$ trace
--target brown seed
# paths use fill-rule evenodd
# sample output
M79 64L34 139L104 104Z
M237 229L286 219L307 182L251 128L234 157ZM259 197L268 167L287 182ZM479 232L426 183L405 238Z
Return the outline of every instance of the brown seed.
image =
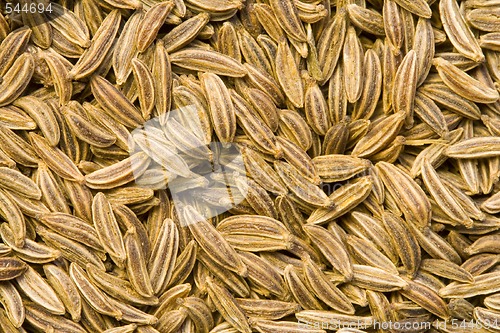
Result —
M304 229L311 239L313 243L317 245L330 264L344 276L347 281L351 280L353 276L351 259L350 258L346 248L342 241L340 240L333 234L321 226L309 225L303 227Z
M335 206L332 208L319 208L312 212L307 221L308 224L323 224L347 213L351 209L361 203L370 193L372 189L373 183L370 176L364 176L366 177L361 177L352 182L345 185L334 191L329 197L329 201L334 202Z
M278 22L285 32L292 38L296 40L301 42L306 41L306 36L304 28L302 23L299 18L297 10L293 1L289 0L281 1L277 0L273 0L269 2Z
M209 278L207 278L208 292L211 299L217 309L225 319L241 332L246 333L250 333L251 331L250 327L246 318L245 314L238 304L232 295L223 287L213 281Z
M148 269L154 293L158 294L165 284L169 284L174 269L174 265L176 262L176 254L178 246L178 232L174 222L170 219L165 219L163 222L153 246L148 263Z
M78 61L69 73L69 76L74 79L80 79L89 76L98 69L105 59L107 54L112 46L120 25L121 17L119 10L114 10L108 14L94 35L92 39L89 47L79 59Z
M31 267L28 267L24 274L16 278L16 281L21 291L30 299L37 304L43 307L47 311L53 314L59 315L63 315L65 311L64 305L58 297L57 294L42 276Z
M91 78L91 86L92 92L102 108L108 113L108 115L118 122L130 128L136 128L144 122L139 112L127 98L107 80L98 75Z
M175 4L171 1L168 1L156 4L148 10L139 24L138 31L136 38L137 42L137 48L139 52L144 52L153 42L156 37L159 30L164 23L167 17L173 8Z
M379 162L376 166L387 190L388 190L395 199L399 208L403 211L407 220L412 223L419 226L425 226L429 223L431 213L430 208L430 204L425 194L422 190L407 174L396 167L385 162Z
M246 75L247 71L241 63L230 57L218 52L196 48L185 48L171 54L170 61L174 64L181 67L193 70L199 70L221 75L233 77L242 77Z
M171 104L172 76L170 60L163 42L159 41L156 45L152 69L155 98L156 115L159 116L170 110Z
M224 84L220 77L215 74L206 73L201 76L201 81L209 107L211 118L215 128L215 131L221 142L227 143L233 141L236 130L236 116L233 103L231 99L229 91Z
M446 320L450 317L449 310L446 304L439 295L426 286L408 279L404 279L408 284L401 293L405 296L435 315Z
M440 16L443 22L443 27L447 35L451 42L458 51L466 57L478 62L483 61L484 56L477 41L466 22L460 11L456 0L447 0L440 2L439 7Z
M376 53L372 50L367 50L364 56L364 62L363 67L364 71L362 83L362 91L359 99L356 103L353 113L353 119L369 119L375 111L382 89L382 69L380 60Z
M69 273L71 278L77 287L80 292L82 296L92 307L96 311L103 314L112 316L118 319L122 318L122 312L115 307L111 302L110 304L110 299L101 291L91 283L86 272L82 268L73 262L70 266Z
M385 228L389 234L392 242L399 256L402 263L410 276L414 276L420 266L421 256L421 250L417 240L403 220L395 215L390 213L385 213L383 216L383 221Z
M354 314L354 308L346 296L328 280L327 276L323 273L315 263L310 260L306 260L303 269L305 278L308 284L312 289L317 297L332 308L343 313Z
M392 105L396 113L401 111L406 114L405 126L410 127L413 125L413 109L418 77L417 56L415 51L411 50L403 59L400 64L394 77L392 92Z
M5 281L13 279L23 274L27 269L27 265L22 261L18 259L14 258L0 258L0 280Z
M304 89L299 70L291 52L290 48L286 39L282 38L278 43L278 47L276 57L276 75L281 86L284 92L290 101L294 106L299 108L304 106Z
M355 28L351 26L347 30L346 39L344 43L343 54L344 90L346 90L347 100L353 104L360 98L362 92L364 76L363 63L364 55L361 43L357 36Z
M8 105L21 95L29 83L34 71L34 61L33 56L29 53L24 53L16 59L12 66L8 70L3 77L2 83L0 83L0 106Z
M92 205L92 213L94 226L100 239L100 243L119 267L124 267L127 257L122 235L115 217L110 204L108 200L102 192L98 192L94 197Z
M318 56L318 60L323 72L323 79L320 83L324 84L333 74L342 51L341 45L343 45L346 36L347 26L347 11L342 8L336 13L334 18L330 18L329 21L321 34L317 44Z
M247 275L247 268L246 266L237 255L234 249L224 240L219 232L202 216L191 206L187 206L182 210L183 220L183 227L187 226L197 241L201 248L207 252L211 256L213 260L217 262L224 267L241 275Z

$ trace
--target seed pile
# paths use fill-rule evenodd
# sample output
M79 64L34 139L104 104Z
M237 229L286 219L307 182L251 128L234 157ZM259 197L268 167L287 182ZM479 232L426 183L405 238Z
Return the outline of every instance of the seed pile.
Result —
M21 0L17 11L0 17L0 331L8 332L266 333L385 332L484 332L500 330L500 124L500 2L496 0L171 0L60 0L50 2ZM32 3L45 4L44 10L27 13ZM213 172L216 163L227 172Z

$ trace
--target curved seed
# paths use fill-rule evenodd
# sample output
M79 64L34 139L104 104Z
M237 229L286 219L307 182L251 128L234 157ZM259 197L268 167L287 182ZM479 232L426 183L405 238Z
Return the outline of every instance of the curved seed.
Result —
M333 201L324 193L322 189L300 173L295 167L285 162L275 161L274 166L282 181L297 198L307 204L313 207L333 207Z
M456 0L445 0L439 2L439 11L443 26L447 36L455 48L466 57L478 62L484 61L484 56L479 45L477 40L471 31L460 11L459 7Z
M12 169L5 167L0 167L0 186L15 193L16 195L20 195L29 198L39 200L42 195L39 187L29 178L24 175L18 170Z
M413 124L413 110L415 94L417 86L418 74L419 76L418 69L417 56L415 50L410 50L403 59L394 77L392 92L392 105L396 113L401 111L406 114L406 120L405 125L410 128Z
M346 180L368 169L371 165L369 161L364 159L359 158L346 155L336 154L329 154L316 157L312 159L312 162L316 171L323 181L328 182L336 182Z
M365 8L361 6L354 3L346 5L349 15L349 20L357 27L371 34L381 36L385 35L384 24L382 15L378 12L374 10Z
M221 142L226 143L233 141L236 131L236 116L233 103L229 91L219 76L211 73L205 73L201 75L201 82L209 107L211 118L214 125L214 129Z
M278 82L274 79L272 75L268 73L260 71L259 69L249 63L244 64L247 71L248 79L249 83L254 87L259 89L265 92L272 98L276 105L280 105L284 104L284 95L280 87Z
M227 21L222 24L222 26L218 33L217 47L217 51L236 60L236 61L241 63L242 58L240 50L239 42L238 38L234 24ZM254 4L253 8L255 9L258 7Z
M66 121L73 131L78 138L87 143L93 146L98 147L108 147L112 145L116 142L116 138L114 134L109 132L106 128L92 122L88 119L72 111L68 107L63 109L64 116Z
M123 314L115 305L110 302L111 299L91 283L87 274L79 265L75 263L71 263L69 269L69 274L71 278L77 287L85 301L96 311L102 314L107 315L114 317L118 320L122 318Z
M163 1L165 2L158 3L151 7L145 14L142 20L139 24L136 37L137 48L140 53L145 52L148 47L152 44L157 36L158 32L164 23L168 15L169 15L175 4L171 1Z
M242 333L251 333L251 329L246 318L245 314L236 301L232 295L223 287L213 281L208 277L206 281L209 296L212 301L217 309L225 319Z
M297 8L292 0L271 0L270 5L275 15L278 22L284 31L292 38L296 40L304 43L307 39L304 27L298 15Z
M89 48L84 52L69 73L69 77L73 79L78 80L89 76L97 70L103 63L107 55L113 44L119 28L121 20L121 15L119 10L113 10L105 18L91 40Z
M185 21L168 32L162 39L165 45L165 48L168 53L171 53L181 49L184 46L188 44L193 41L200 32L207 24L209 22L210 16L208 13L200 13Z
M203 300L197 297L186 297L188 298L180 299L178 302L181 306L187 309L188 314L197 330L200 332L209 332L214 326L214 320L211 311L208 307Z
M90 84L92 92L99 104L107 114L119 123L131 128L136 128L143 124L144 120L140 113L130 101L116 88L106 79L98 75L92 77Z
M163 43L160 41L156 44L153 63L152 67L153 81L154 86L156 114L159 116L170 110L171 105L172 75L171 66L169 57Z
M403 278L407 283L407 285L401 292L402 295L408 298L428 311L443 319L447 320L450 316L449 309L447 305L440 296L428 287L422 284L413 281L409 279Z
M288 294L288 290L284 286L284 281L276 269L268 262L255 254L243 252L239 252L239 256L248 268L248 277L251 282L264 289L270 293L282 298L286 298Z
M274 300L262 299L238 298L236 300L238 304L249 317L270 320L277 320L292 314L296 312L300 307L297 303Z
M56 93L59 98L59 106L63 105L70 101L73 94L73 85L69 77L69 73L67 65L64 60L59 57L49 53L42 53L41 56L46 63L50 70L54 87Z
M385 162L379 162L376 166L386 188L395 199L398 206L404 213L405 217L409 222L422 227L427 226L430 221L431 210L430 203L424 192L410 176L393 165Z
M425 95L440 105L441 105L457 114L470 119L480 119L481 113L478 106L471 101L457 94L446 85L442 83L430 83L422 85L419 89L418 92Z
M304 118L297 112L290 110L279 110L279 123L278 134L292 141L306 152L312 145L312 133L310 128Z
M10 106L1 107L0 110L1 110L0 119L0 124L12 130L31 130L36 129L37 125L35 121L26 114L25 112L18 108L10 105Z
M43 269L48 282L52 287L63 304L72 317L73 321L78 322L81 318L81 298L77 288L67 273L61 268L52 264L43 265Z
M35 121L42 132L43 135L47 140L51 146L56 146L59 141L59 127L56 119L50 107L41 100L35 97L30 96L27 96L16 99L13 104L20 108L28 114Z
M434 58L433 63L437 69L440 76L445 84L457 94L474 102L483 103L492 103L498 100L500 96L498 92L480 81L473 78L446 60L441 58Z
M306 283L297 269L292 265L288 265L284 271L284 278L296 302L304 309L323 309L322 305L313 292L306 284Z
M435 275L444 277L453 280L466 283L474 283L474 277L467 271L463 268L459 267L457 264L448 262L444 260L440 259L423 259L421 262L420 268L430 273Z
M155 104L154 101L155 92L153 75L152 74L147 67L145 63L138 59L134 58L132 61L132 69L135 81L137 81L138 97L140 103L142 116L145 120L149 120L150 116Z
M92 264L87 264L86 269L90 280L98 287L109 295L115 298L134 305L158 305L158 297L145 297L137 293L130 282L121 278L112 275L97 267Z
M11 324L16 328L20 328L23 323L25 319L25 308L19 292L15 286L10 282L6 281L0 283L0 301Z
M47 311L43 307L31 302L26 301L24 305L26 309L26 320L30 325L39 330L44 331L50 329L51 327L55 330L61 331L69 333L84 333L87 331L78 323L76 323L62 316L58 315L54 315Z
M427 189L440 207L450 219L466 226L472 227L473 223L463 208L453 197L441 181L438 174L427 159L423 161L422 170L422 178Z
M53 3L50 11L48 10L44 13L50 21L52 28L57 31L68 39L74 41L78 45L84 48L90 47L90 33L85 21L80 18L80 17L70 10L56 3Z
M378 121L376 125L371 128L362 139L358 141L351 154L356 157L367 157L376 153L385 148L386 145L396 137L403 124L405 117L407 117L407 113L401 111L396 113Z
M355 105L352 117L355 119L369 119L375 111L382 89L382 70L380 60L377 55L373 50L367 50L364 56L364 62L363 66L364 70L364 76L362 81L361 96Z
M304 106L304 89L299 70L292 54L286 38L282 38L278 43L278 47L276 57L276 75L281 86L286 95L292 104L297 107L300 108ZM279 3L283 1L275 1ZM289 2L287 0L282 2Z
M65 306L57 296L57 294L42 276L31 267L28 267L24 274L15 279L19 287L27 297L51 313L58 315L63 315L65 312Z
M324 84L332 75L337 65L338 60L342 52L342 46L346 37L347 25L347 12L344 8L340 8L340 10L336 13L334 18L329 20L329 21L319 37L317 45L318 57L319 64L323 72L323 79L320 83L320 85Z
M467 159L482 158L498 156L500 155L500 137L473 137L475 138L465 139L450 146L446 149L445 154L449 157L460 159Z
M47 139L32 132L28 134L33 147L37 153L44 161L51 170L61 177L70 181L83 182L84 178L83 176L72 160L59 149L59 148L51 146Z
M171 219L165 219L162 224L155 242L154 243L148 263L148 270L154 293L157 294L165 287L163 286L170 284L170 281L173 274L176 261L179 238L177 227Z
M307 221L308 224L323 224L339 217L345 214L350 210L365 200L371 192L373 186L373 182L370 176L366 176L357 179L351 183L347 183L336 190L328 197L329 201L335 204L335 206L331 208L319 208L312 212Z
M286 185L281 181L281 179L274 169L269 165L259 153L255 151L250 148L243 148L242 151L243 160L245 164L245 168L248 175L256 182L266 190L274 194L279 195L287 193Z
M175 263L169 283L167 284L167 288L173 286L181 284L186 280L193 270L196 263L197 255L197 244L195 240L191 240L185 247L183 251L177 256Z
M6 73L16 61L18 58L22 57L31 56L31 54L24 52L30 39L32 34L32 30L28 27L24 26L9 33L2 42L0 46L0 76L5 77ZM29 58L33 61L32 57ZM32 65L33 68L33 62Z
M321 252L332 266L337 270L345 277L346 281L350 281L353 276L352 265L350 257L345 246L342 241L337 238L336 236L326 229L320 226L312 225L304 225L304 230L309 236L314 244L319 248Z
M3 80L0 84L0 106L4 106L10 104L20 96L24 91L29 83L34 71L35 64L34 63L34 59L30 52L21 54L3 76Z
M432 14L431 8L430 7L428 3L424 0L419 0L415 1L409 0L395 0L396 3L400 6L405 9L411 13L423 18L430 19Z
M119 162L95 171L85 176L85 181L87 186L94 189L106 189L115 188L130 182L139 177L145 172L151 161L147 154L143 152L139 152Z
M14 258L6 257L8 258L0 258L0 281L4 281L11 280L20 276L27 270L28 266L22 261L18 259Z
M317 297L332 308L340 312L350 314L354 314L354 308L348 298L336 287L331 283L326 274L324 274L316 264L309 259L304 262L304 275L306 280L311 287Z
M392 261L378 250L376 246L370 242L365 239L348 234L346 240L351 256L358 262L363 265L371 266L382 269L386 272L392 273L397 275L398 271L396 267Z
M234 108L234 112L241 126L245 132L257 147L256 148L265 154L271 154L278 158L283 153L277 145L276 138L269 127L257 116L254 114L253 110L246 100L243 98L233 90L231 92L231 98Z
M343 63L344 85L346 91L347 99L350 103L355 103L360 97L362 92L364 77L363 61L364 57L363 49L354 27L350 26L347 30L346 38L344 43L343 52Z
M123 239L126 255L126 268L130 282L136 291L144 297L153 297L153 290L148 271L146 267L146 259L140 244L135 227L131 227L125 235Z
M331 125L330 120L328 116L328 109L327 102L321 91L319 86L314 79L307 77L306 80L306 85L304 101L304 109L306 116L307 122L315 132L319 135L325 135Z
M182 211L183 221L184 227L186 224L199 245L206 253L210 255L212 259L224 267L243 276L247 275L247 267L241 260L233 248L222 236L219 231L214 228L213 225L202 216L191 206L185 206Z
M122 235L110 204L108 200L102 192L98 192L94 197L92 205L92 210L93 222L103 248L108 252L115 263L120 267L124 267L127 257Z
M230 57L218 52L196 48L185 48L182 50L176 51L170 55L170 61L177 66L193 70L208 72L220 75L235 77L242 77L246 75L247 71L241 63Z
M61 234L67 237L99 251L102 251L103 249L96 231L88 222L70 214L59 212L54 212L43 215L40 219L42 223L56 232Z
M35 244L31 244L37 255L36 260L32 260L29 258L22 258L26 261L32 261L46 263L51 261L60 256L72 262L75 262L82 265L86 265L87 263L91 263L97 266L101 269L106 269L99 254L95 250L91 250L80 243L76 242L56 233L50 231L43 227L39 226L36 229L38 235L52 248L44 249L41 244L36 246L39 248L35 248ZM27 241L28 245L31 242ZM53 258L50 261L49 258ZM30 254L25 254L26 256Z
M357 286L368 290L382 292L386 292L398 290L405 288L407 284L402 278L397 275L387 272L379 268L369 266L359 265L353 264L353 278L351 283Z
M412 48L416 53L418 70L417 68L418 75L417 86L421 85L425 80L429 73L432 64L432 60L434 56L435 50L435 41L434 34L432 28L431 21L423 18L419 18L415 30L415 37Z
M132 60L138 55L137 42L137 36L139 32L139 25L143 17L143 12L138 11L129 17L116 41L117 45L124 45L124 47L115 47L113 51L112 62L113 70L116 76L116 83L119 85L123 85L126 81L132 70L131 65Z

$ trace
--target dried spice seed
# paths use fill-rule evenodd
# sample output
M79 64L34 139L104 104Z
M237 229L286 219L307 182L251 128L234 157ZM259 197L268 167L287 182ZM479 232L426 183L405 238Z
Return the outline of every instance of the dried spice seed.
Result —
M500 191L500 24L500 2L496 0L373 0L365 1L257 0L60 0L51 2L51 12L0 14L0 304L0 332L217 333L325 333L333 323L339 333L384 331L374 324L433 324L431 331L442 331L441 321L470 321L461 331L475 330L472 321L485 326L499 319Z

